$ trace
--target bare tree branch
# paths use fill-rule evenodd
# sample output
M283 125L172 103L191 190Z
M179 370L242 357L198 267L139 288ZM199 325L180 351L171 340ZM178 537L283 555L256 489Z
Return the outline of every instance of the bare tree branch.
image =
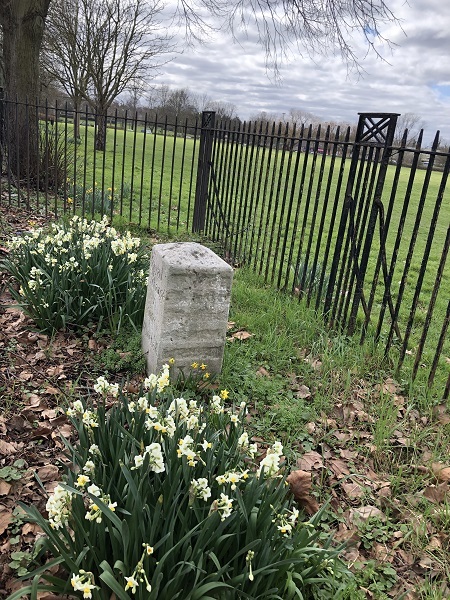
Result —
M74 101L80 98L87 100L99 116L96 145L99 150L104 149L106 130L106 112L113 102L127 87L135 85L143 79L150 80L156 75L158 67L164 63L164 56L171 50L170 39L162 28L158 19L163 8L161 1L133 0L53 0L53 8L49 20L47 43L47 64Z
M388 0L199 0L193 4L191 0L179 0L178 11L186 21L188 29L191 33L197 29L204 27L205 18L200 16L208 13L221 19L236 38L239 30L250 31L256 29L259 41L265 50L268 67L277 71L281 62L292 51L307 55L311 58L339 54L348 67L361 71L361 58L358 54L354 37L365 43L366 52L373 51L379 57L384 59L377 48L377 42L383 41L389 48L395 45L382 34L384 26L395 24L400 27L400 23L390 8Z

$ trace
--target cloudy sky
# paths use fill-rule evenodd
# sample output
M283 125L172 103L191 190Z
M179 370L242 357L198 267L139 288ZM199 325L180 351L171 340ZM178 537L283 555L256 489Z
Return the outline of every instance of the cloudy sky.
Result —
M206 44L188 48L163 68L154 84L167 84L172 88L187 88L199 94L208 94L212 99L234 103L241 118L247 119L261 111L280 116L287 115L291 107L315 114L325 121L357 122L357 112L384 112L415 113L421 117L426 132L425 141L429 142L438 128L446 141L450 144L450 1L444 0L398 0L385 0L401 23L401 27L392 24L381 27L379 33L397 45L392 50L385 44L377 41L377 48L386 61L381 60L373 52L366 56L362 35L353 37L352 43L359 56L361 65L365 71L362 77L350 72L339 57L319 57L314 61L305 54L294 52L290 59L283 64L280 73L281 79L278 83L266 67L264 50L258 45L254 30L248 29L248 35L238 34L238 43L233 43L231 36L225 33L214 34Z

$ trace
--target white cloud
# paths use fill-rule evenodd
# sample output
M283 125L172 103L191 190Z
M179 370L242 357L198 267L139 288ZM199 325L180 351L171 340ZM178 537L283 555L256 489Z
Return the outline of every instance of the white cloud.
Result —
M402 0L392 0L388 3L401 21L401 28L391 23L379 32L397 45L391 51L385 42L375 45L385 60L378 59L373 52L360 62L365 70L364 76L348 75L346 67L338 57L318 57L314 62L306 55L295 54L281 69L281 82L276 82L266 70L264 50L258 45L255 31L239 35L238 43L233 43L231 36L221 32L214 35L207 44L190 48L163 68L163 72L153 83L166 83L172 87L184 87L201 94L207 93L212 99L231 102L237 106L239 115L245 119L262 110L279 115L295 108L311 112L326 120L357 122L357 112L411 112L420 115L426 127L426 139L431 139L438 128L450 142L450 68L449 57L450 3L442 0L415 0L409 4ZM361 46L362 34L351 40L355 48ZM361 47L360 55L365 56Z

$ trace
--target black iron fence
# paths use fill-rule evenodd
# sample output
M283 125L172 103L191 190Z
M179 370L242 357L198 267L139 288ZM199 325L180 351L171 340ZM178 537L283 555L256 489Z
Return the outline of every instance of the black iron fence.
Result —
M66 104L51 107L4 101L2 106L0 202L25 206L56 215L69 212L93 216L101 214L157 230L201 232L223 246L225 258L232 264L250 266L275 286L299 296L323 312L328 324L349 334L373 335L406 379L450 397L450 343L448 333L450 314L450 268L448 258L450 235L449 149L441 147L438 133L430 144L424 142L422 131L412 143L406 132L398 143L394 143L397 115L380 113L360 114L357 130L326 127L291 127L283 123L218 123L213 112L202 113L200 122L147 118L116 111L107 117L106 136L99 139L99 117L86 110L76 112Z
M215 121L213 113L203 115L201 150L203 163L208 165L198 180L198 190L209 190L201 196L204 205L195 212L200 220L194 222L194 230L203 230L211 239L221 241L228 260L236 265L250 265L268 281L305 299L323 312L328 324L349 334L360 333L362 341L370 331L399 368L408 363L403 372L409 380L420 380L425 390L435 385L448 399L450 388L450 344L448 338L450 307L450 264L447 260L450 240L450 191L447 185L450 168L450 151L439 147L439 133L427 148L423 142L423 131L411 146L406 131L398 145L393 144L398 114L371 113L360 115L356 136L351 140L352 131L317 127L290 128L282 124L244 124L229 128Z

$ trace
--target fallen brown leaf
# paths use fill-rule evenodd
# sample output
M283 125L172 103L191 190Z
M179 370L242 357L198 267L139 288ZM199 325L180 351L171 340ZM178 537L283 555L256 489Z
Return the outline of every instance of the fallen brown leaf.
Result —
M17 448L14 444L7 442L3 440L0 440L0 455L9 456L7 455L13 454L17 452Z
M62 374L64 369L64 365L58 365L50 367L46 370L47 375L51 377L53 377L57 376L58 378L62 378Z
M346 542L346 546L354 546L360 542L360 534L357 528L353 527L349 528L345 523L339 522L338 528L333 537L334 541L339 542L337 543Z
M346 482L341 484L342 489L350 500L356 500L362 498L364 495L365 491L363 487L357 483L353 482Z
M52 427L46 422L44 422L34 430L33 434L30 437L30 439L36 439L42 437L48 437L52 432Z
M75 354L80 352L80 350L78 349L71 348L67 348L66 351L69 356L74 356Z
M62 436L63 437L67 439L69 439L71 435L73 432L72 426L68 423L65 424L58 428L58 437ZM53 435L52 433L52 438L55 439Z
M397 382L391 378L387 378L385 382L382 385L381 390L383 393L394 394L398 392L399 390L399 386Z
M302 457L297 460L297 465L300 470L306 471L310 471L313 469L321 469L324 465L322 456L318 452L312 451L309 452L305 453Z
M431 468L433 474L439 482L449 482L450 480L450 467L443 465L445 464L439 463L432 463Z
M442 542L439 537L435 536L433 536L425 548L427 550L431 550L431 551L442 548Z
M401 395L394 394L393 396L393 400L396 406L400 408L404 408L405 404L407 403L407 399L405 396Z
M4 532L8 527L11 521L12 515L12 510L3 505L0 505L0 535L4 533Z
M361 422L373 422L376 420L368 414L364 409L364 405L360 402L355 400L347 404L342 407L343 417L344 421L350 425L356 421Z
M241 341L248 339L254 335L252 334L247 331L239 331L231 335L232 340L233 339L237 339Z
M298 390L299 391L294 392L294 396L301 399L306 399L311 397L311 392L309 387L305 385L301 385Z
M407 552L402 548L397 548L397 555L403 564L409 567L414 563L414 557L412 553Z
M353 460L358 457L358 452L347 449L343 448L345 449L340 449L339 453L341 458L348 460Z
M418 561L418 565L423 568L421 569L428 570L433 570L436 566L436 560L428 555L426 554L422 554Z
M33 379L33 373L26 371L22 371L18 376L20 380L24 381L28 381L32 379Z
M377 542L373 544L372 553L375 559L382 563L391 562L393 558L393 551L389 549L386 545Z
M60 390L56 388L51 386L47 386L45 389L45 393L51 395L58 395L60 392Z
M40 468L37 472L37 474L40 480L44 482L49 481L56 480L54 479L58 478L59 472L58 467L55 465L45 465L44 467Z
M30 394L28 397L27 401L27 405L32 408L41 408L41 397L36 394ZM42 408L45 408L45 405L43 405Z
M126 391L130 393L135 393L139 392L139 388L136 384L132 382L128 382L125 386Z
M448 482L444 482L436 486L430 486L426 488L423 492L423 496L432 502L439 504L445 500L449 491Z
M8 538L4 543L0 545L0 556L6 555L7 552L9 552L11 546L10 541Z
M333 436L341 442L346 442L350 440L351 439L351 435L348 433L341 432L339 431L335 431L334 433L333 431Z
M311 473L301 470L298 470L291 472L287 479L295 499L306 512L310 515L315 514L319 509L317 501L310 493L312 485L312 480Z
M389 482L386 482L386 485L384 485L379 488L377 493L379 498L382 499L390 498L392 495L392 491Z
M445 404L441 404L433 407L433 417L443 425L445 425L450 424L450 416L447 411L447 407Z
M356 508L351 509L349 512L349 521L355 524L359 521L365 522L372 517L376 517L385 522L386 517L382 511L378 508L371 505L367 505Z
M53 425L57 419L58 419L56 411L53 409L44 409L41 414L42 418L50 420ZM63 417L65 420L65 415Z
M41 537L44 533L42 529L36 524L27 523L23 526L21 531L22 537L23 542L30 544L34 544L37 537Z
M42 529L35 523L28 523L24 524L21 531L22 535L27 535L31 534L35 535L42 532Z
M8 496L10 492L12 486L7 481L0 479L0 496Z
M349 470L346 462L342 460L338 459L334 459L330 461L330 467L331 469L338 479L350 474L350 470Z

